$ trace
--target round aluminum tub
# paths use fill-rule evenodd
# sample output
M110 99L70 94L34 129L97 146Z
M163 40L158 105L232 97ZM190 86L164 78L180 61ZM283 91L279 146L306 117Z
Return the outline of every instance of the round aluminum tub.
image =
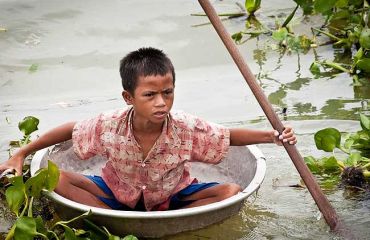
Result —
M132 234L139 237L158 237L201 228L220 221L232 215L237 213L242 206L244 200L259 188L264 178L266 169L265 159L260 150L255 146L248 146L246 147L231 147L227 157L218 165L205 164L196 162L191 163L191 176L196 177L199 181L204 182L214 181L221 182L231 182L239 184L242 187L243 191L232 197L219 202L203 206L185 209L164 211L141 212L137 211L128 211L110 210L92 207L69 200L53 192L44 192L55 204L55 208L59 216L63 219L70 219L91 209L93 215L88 218L99 225L104 226L113 234L119 235ZM70 141L60 144L50 149L44 149L39 151L35 154L31 163L31 174L33 175L39 168L47 165L47 160L51 160L58 165L60 169L88 174L100 175L100 170L106 160L99 156L94 157L86 161L79 160L72 150Z

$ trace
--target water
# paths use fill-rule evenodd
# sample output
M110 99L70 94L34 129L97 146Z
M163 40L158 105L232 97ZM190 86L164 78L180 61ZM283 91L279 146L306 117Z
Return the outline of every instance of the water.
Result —
M111 1L102 3L95 0L84 3L76 1L48 1L44 0L16 1L0 0L0 26L9 30L0 34L0 162L8 158L8 142L21 137L16 125L24 116L33 115L40 119L38 135L61 123L83 119L97 114L102 111L123 106L118 68L119 60L128 52L143 46L152 46L163 49L171 57L176 69L176 98L174 108L190 112L211 121L234 127L270 128L260 108L215 32L211 26L192 27L190 26L207 22L206 18L189 16L202 11L197 2L184 0L132 1ZM355 131L360 129L356 121L359 110L368 111L367 107L370 96L370 88L352 86L352 78L345 74L318 78L314 78L308 69L316 54L321 59L342 58L341 52L325 46L305 54L287 54L280 56L277 51L269 47L272 43L263 44L267 39L263 37L238 46L279 114L285 106L288 113L281 119L286 119L296 130L299 140L298 148L303 155L318 155L313 144L313 133L326 126L333 126L343 131ZM296 189L285 186L298 183L300 178L292 163L282 149L271 145L260 145L269 162L265 180L256 198L249 201L239 214L221 223L201 230L169 237L164 239L335 239L322 218L318 220L317 208L307 190ZM370 233L369 196L350 197L342 190L327 193L329 199L346 224L356 231L360 237L365 239ZM263 20L274 22L270 16L281 12L288 15L294 6L291 1L275 0L265 0L259 16ZM232 1L214 1L219 12L239 11L238 7ZM231 34L244 28L243 18L223 22ZM307 32L307 25L320 21L316 17L309 20L296 19L295 31ZM0 233L9 226L9 214L0 208ZM28 70L33 63L38 67L34 73Z

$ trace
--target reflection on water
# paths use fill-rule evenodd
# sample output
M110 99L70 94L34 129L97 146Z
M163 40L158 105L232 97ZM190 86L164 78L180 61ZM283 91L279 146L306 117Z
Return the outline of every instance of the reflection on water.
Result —
M282 108L288 107L289 119L321 119L325 118L336 119L348 119L357 120L359 111L363 110L360 102L367 101L370 97L370 85L358 86L353 86L351 76L344 74L339 74L337 78L335 73L326 73L321 75L321 79L328 79L325 81L316 81L318 76L312 77L311 73L307 74L307 70L311 62L304 61L300 61L302 53L295 53L297 63L289 63L291 68L287 67L281 63L285 59L279 50L275 51L267 48L265 49L254 49L253 59L257 63L259 71L256 75L262 86L268 94L268 99L275 107ZM349 53L341 50L336 50L332 52L336 61L340 58L342 63L348 63L351 59ZM354 95L342 96L341 92L337 92L338 87L337 84L346 84L346 91L353 91ZM310 100L313 98L327 99L325 102L321 102L319 107L314 105L317 100ZM288 77L284 79L281 78L282 74ZM300 99L293 99L291 94ZM306 91L311 88L316 91ZM289 70L290 76L285 74ZM323 88L319 89L321 83ZM295 80L292 76L296 76ZM341 82L334 82L337 80ZM329 80L331 82L328 86Z
M353 88L354 94L354 98L357 99L370 99L370 86L363 85L365 86L354 86Z
M268 95L268 99L271 104L283 107L287 106L287 104L283 102L287 95L286 87L284 86L280 86L278 90Z
M162 238L164 240L183 240L188 239L192 240L199 239L263 239L265 234L261 234L259 226L261 226L261 222L270 222L279 218L277 215L264 208L263 206L259 206L253 203L247 202L238 214L231 217L225 220L221 223L213 225L204 229L199 230L180 234L173 236Z
M313 105L310 103L296 103L298 104L294 104L293 108L296 113L300 116L306 114L314 112L318 111L317 110L315 106L311 106Z

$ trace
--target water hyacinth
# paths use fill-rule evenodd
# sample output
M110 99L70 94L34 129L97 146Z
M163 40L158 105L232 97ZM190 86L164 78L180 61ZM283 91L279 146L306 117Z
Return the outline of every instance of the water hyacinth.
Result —
M3 171L0 176L0 187L5 189L5 198L10 210L17 218L7 235L5 239L8 240L15 239L13 240L35 239L64 239L87 240L93 239L100 240L110 239L115 240L138 240L134 235L128 235L122 238L111 234L105 227L102 228L87 220L87 218L91 215L91 211L82 214L72 219L65 221L58 221L50 226L45 217L45 213L40 215L34 216L35 212L41 213L44 211L34 209L34 200L40 198L43 191L53 191L57 185L59 180L59 170L56 164L49 160L47 167L39 170L32 176L30 176L28 167L21 176L15 176L11 169ZM30 142L30 137L32 133L38 129L39 120L31 115L23 119L18 125L19 129L24 135L17 146L19 147ZM70 225L79 220L83 220L85 229L71 227Z
M319 131L314 136L316 147L320 150L332 153L332 156L327 157L317 158L310 156L305 157L304 159L311 172L319 176L323 183L332 182L331 188L333 187L341 181L342 185L368 190L370 189L370 118L360 113L360 123L362 130L358 131L355 133L342 135L336 128L326 128ZM348 156L344 158L337 157L334 153L335 149L339 149Z
M370 30L369 5L366 0L345 1L341 0L294 0L296 6L288 16L282 22L278 18L275 23L275 27L269 27L258 20L255 14L261 6L261 1L247 0L244 2L247 16L246 21L246 29L233 34L232 37L237 44L241 44L262 34L270 36L274 40L278 42L281 48L291 51L307 53L311 48L315 48L323 45L332 44L333 46L342 48L351 55L352 60L351 64L337 62L329 60L319 61L316 58L310 69L313 75L321 75L325 72L333 71L333 74L340 72L344 72L349 74L353 77L353 81L356 86L361 86L365 84L370 84ZM303 16L316 15L322 15L325 20L320 26L311 26L312 37L295 33L292 26L298 7L302 10ZM322 43L318 40L326 41L324 37L328 37L329 41ZM323 71L319 68L319 64L323 66L325 70Z

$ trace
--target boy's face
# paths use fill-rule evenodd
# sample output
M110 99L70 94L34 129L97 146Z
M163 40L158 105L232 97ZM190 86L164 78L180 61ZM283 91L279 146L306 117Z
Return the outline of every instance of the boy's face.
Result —
M142 121L149 121L153 123L163 123L171 109L173 104L174 98L174 87L172 73L168 73L162 77L161 75L141 76L138 79L137 85L133 95L126 91L125 90L122 94L125 100L128 105L133 105L135 112L135 119Z

